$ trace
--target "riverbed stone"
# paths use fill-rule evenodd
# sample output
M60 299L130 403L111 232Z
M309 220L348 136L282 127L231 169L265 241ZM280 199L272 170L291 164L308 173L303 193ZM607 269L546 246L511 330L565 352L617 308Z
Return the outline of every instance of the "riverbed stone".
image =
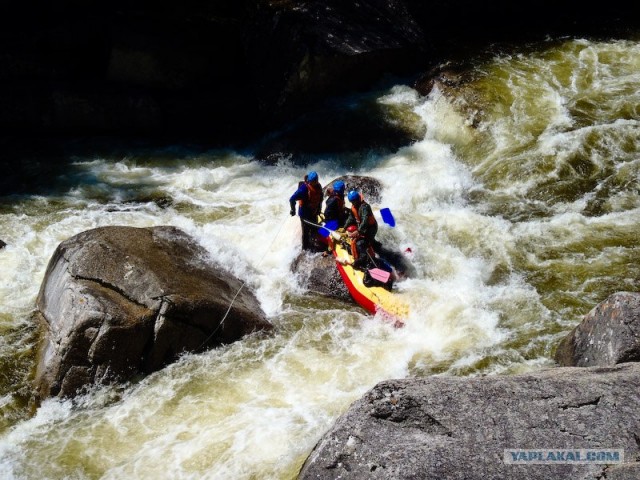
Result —
M293 261L292 270L299 279L301 284L310 292L329 297L346 301L350 301L351 297L347 288L337 268L335 259L332 253L324 257L320 253L310 254L303 252Z
M298 479L395 479L402 478L475 480L521 478L529 480L608 478L608 468L620 478L637 478L628 476L638 471L635 461L640 451L638 439L640 398L640 363L627 363L609 367L582 368L560 367L518 375L474 377L439 376L383 381L354 403L319 441L301 469ZM510 464L505 462L505 453L515 449L535 450L624 449L623 458L631 467L590 463Z
M212 262L204 248L193 238L178 228L166 226L143 228L114 226L98 228L83 232L61 243L51 258L37 300L37 316L44 328L39 348L35 385L38 398L53 396L68 397L91 385L127 380L159 370L186 352L198 352L234 341L252 332L272 329L253 293L238 279Z
M640 360L640 294L633 292L617 292L610 296L591 310L577 326L561 341L556 350L555 359L558 364L565 366L609 366L621 363Z

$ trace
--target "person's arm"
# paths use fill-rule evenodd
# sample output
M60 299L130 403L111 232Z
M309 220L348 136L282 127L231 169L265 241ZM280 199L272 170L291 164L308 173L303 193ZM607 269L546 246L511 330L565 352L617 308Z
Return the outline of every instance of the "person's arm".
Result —
M293 216L295 215L295 205L296 201L303 199L307 192L306 186L303 182L289 199L290 209L290 215Z
M370 205L366 203L363 203L360 208L359 212L361 221L358 226L358 230L360 234L365 235L369 227L368 220L369 216L372 212Z
M344 226L345 229L349 226L353 224L357 224L355 217L353 214L353 212L349 211L347 219Z

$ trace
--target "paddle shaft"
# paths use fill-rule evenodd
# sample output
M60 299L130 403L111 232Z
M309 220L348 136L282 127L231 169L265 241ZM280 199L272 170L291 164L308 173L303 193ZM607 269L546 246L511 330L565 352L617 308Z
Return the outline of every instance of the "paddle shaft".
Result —
M320 228L326 228L325 226L309 221L305 219L302 219L303 222L308 224L312 226L314 226ZM327 228L327 230L331 231L333 230L331 230Z

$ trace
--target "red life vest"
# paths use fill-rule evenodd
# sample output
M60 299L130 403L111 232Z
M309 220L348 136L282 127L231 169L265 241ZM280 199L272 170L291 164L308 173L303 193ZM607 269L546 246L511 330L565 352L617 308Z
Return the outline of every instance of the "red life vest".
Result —
M323 199L323 193L321 185L317 183L306 182L308 195L308 204L310 208L314 211L319 211L321 207Z
M307 188L307 199L305 200L300 199L297 203L300 208L305 204L314 211L320 211L321 206L323 199L323 195L322 188L319 182L314 184L304 181L299 182L299 187L303 182Z
M360 225L361 221L360 215L359 212L359 208L356 208L353 204L351 207L351 211L355 218L358 225ZM368 225L373 225L377 223L376 219L375 218L372 213L368 215L367 222ZM361 197L362 204L364 202Z

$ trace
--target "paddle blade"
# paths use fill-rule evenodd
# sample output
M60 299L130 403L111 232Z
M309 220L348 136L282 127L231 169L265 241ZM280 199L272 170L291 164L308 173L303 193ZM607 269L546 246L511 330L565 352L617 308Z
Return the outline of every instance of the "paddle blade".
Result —
M338 226L338 222L337 220L334 220L327 222L323 227L319 228L319 234L324 238L328 238Z
M324 238L328 238L331 234L331 231L324 227L320 227L318 231L320 235Z
M390 272L378 268L374 268L369 270L371 277L383 283L385 283L389 280L390 276Z
M381 215L384 222L385 223L390 226L393 227L396 225L395 220L389 208L384 208L380 210Z
M336 220L332 220L328 222L326 222L325 227L327 229L332 230L336 230L338 227L338 221Z

